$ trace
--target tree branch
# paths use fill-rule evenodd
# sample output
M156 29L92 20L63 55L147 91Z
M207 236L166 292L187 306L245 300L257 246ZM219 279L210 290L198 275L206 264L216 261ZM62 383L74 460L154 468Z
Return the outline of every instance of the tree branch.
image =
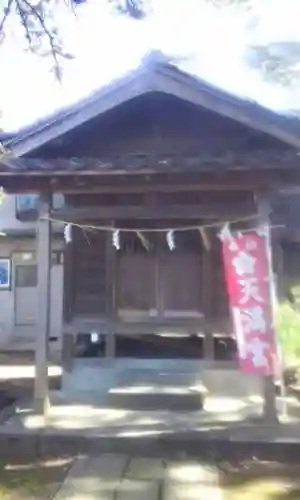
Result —
M23 10L20 7L19 3L17 1L16 7L20 17L21 23L25 31L25 35L29 45L29 46L32 51L32 42L31 35L28 28L26 20L26 17Z
M4 26L7 19L10 13L13 0L9 0L7 6L4 10L4 15L0 23L0 35L3 32Z
M39 22L43 30L49 41L51 52L54 62L54 66L55 76L61 81L61 68L59 63L58 56L55 44L55 38L51 33L46 25L45 21L43 17L33 5L27 0L21 0L24 5L30 10L33 15ZM20 0L15 0L22 20L22 24L26 31L27 39L29 36L29 41L31 44L32 40L25 18L24 20L24 12L20 4Z

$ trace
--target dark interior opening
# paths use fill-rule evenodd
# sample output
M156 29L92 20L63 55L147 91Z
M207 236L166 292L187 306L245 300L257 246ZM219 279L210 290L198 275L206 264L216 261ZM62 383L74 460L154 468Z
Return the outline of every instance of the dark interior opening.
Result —
M132 336L133 337L118 335L116 337L116 358L129 357L140 359L146 358L151 359L178 359L182 358L187 359L204 359L204 346L203 337L197 335L180 337L176 336L162 336L155 334L148 334L150 335ZM92 342L90 335L86 334L78 334L76 345L76 356L86 358L98 357L101 358L105 357L105 337L100 337L97 343ZM228 361L236 359L237 348L235 339L230 337L214 337L214 356L215 360L219 360Z

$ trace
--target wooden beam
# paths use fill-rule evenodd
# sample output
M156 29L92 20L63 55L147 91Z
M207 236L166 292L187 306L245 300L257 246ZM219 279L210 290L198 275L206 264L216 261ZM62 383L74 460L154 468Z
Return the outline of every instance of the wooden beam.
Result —
M201 332L204 326L204 319L201 315L200 317L160 318L156 317L143 320L133 316L129 319L125 320L118 318L111 325L109 318L102 316L90 317L92 316L75 316L68 328L75 333L79 331L88 333L93 329L101 328L101 332L108 334L113 328L117 335L125 335L130 337L137 335L144 335L156 333L176 332L186 334Z
M248 185L243 187L240 183L225 183L201 182L201 179L196 178L189 183L183 183L179 180L170 176L170 178L165 179L166 184L161 183L165 180L145 179L140 179L139 184L135 178L135 182L130 182L130 177L125 183L122 179L115 178L115 183L100 184L94 183L86 183L80 186L69 186L69 190L65 193L72 195L89 193L90 194L142 194L163 193L192 192L201 193L209 191L216 193L225 193L227 194L231 192L243 194L249 197L249 193L253 191L257 186Z
M88 179L82 180L82 184L74 184L73 191L71 187L70 194L82 194L87 193L103 194L124 194L147 193L172 193L180 191L185 192L200 192L211 191L215 192L244 191L247 196L253 189L253 185L247 185L242 188L240 183L234 183L230 184L224 183L202 182L201 177L192 175L190 183L188 175L186 175L184 180L180 174L173 176L170 175L166 178L158 179L145 176L145 179L141 178L127 178L123 176L119 180L116 176L113 183L113 179L108 179L100 184L96 183L89 183Z
M150 171L132 172L128 171L100 172L49 172L11 171L7 173L1 173L1 184L8 193L34 193L56 191L67 193L98 192L111 192L112 186L120 186L120 193L124 187L125 191L133 186L142 191L149 185L161 186L161 190L173 190L188 189L187 183L194 186L193 189L201 191L210 190L226 191L231 190L255 190L271 186L275 189L281 189L300 184L300 174L295 157L295 168L264 168L233 169L213 168L196 172L187 171L167 172ZM170 188L164 188L167 184Z
M37 225L37 251L38 273L38 286L37 288L38 294L37 315L36 343L35 362L36 368L34 397L36 410L38 414L46 416L49 406L48 368L48 349L50 322L50 305L51 269L51 223L48 219L51 206L51 200L50 196L45 196L41 198L39 210L39 219Z
M223 219L244 217L254 213L255 208L253 203L246 202L244 203L217 203L202 205L172 205L150 206L128 206L124 205L112 206L102 206L68 207L51 211L51 217L57 220L62 220L66 222L73 222L109 219L175 219L186 218L190 219L209 218L213 218Z

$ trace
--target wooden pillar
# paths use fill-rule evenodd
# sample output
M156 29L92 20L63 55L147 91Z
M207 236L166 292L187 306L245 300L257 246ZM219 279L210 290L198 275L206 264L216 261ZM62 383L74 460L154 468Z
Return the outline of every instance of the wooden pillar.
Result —
M116 319L116 264L117 252L116 248L112 245L112 233L108 230L105 235L106 239L106 301L107 307L106 309L108 321L109 326L106 338L106 349L105 354L107 359L115 359L116 349L115 323ZM111 221L110 225L112 226L115 224Z
M75 337L72 331L68 331L69 329L67 325L71 322L73 316L74 294L74 283L73 278L75 270L73 260L74 246L75 232L77 228L72 227L72 241L65 243L64 254L64 276L63 299L63 312L64 328L62 334L62 347L61 360L63 368L68 372L71 372L73 368L74 358L74 351Z
M263 378L263 395L264 399L263 404L263 415L266 422L270 423L274 423L278 421L277 411L276 404L276 389L273 375L271 375ZM258 215L259 223L269 229L268 230L269 249L271 255L271 244L270 225L269 216L271 211L267 196L265 193L260 193L257 197ZM273 271L271 268L271 272L273 275Z
M276 275L276 294L279 299L283 297L283 289L284 267L284 256L282 244L278 235L275 234L272 240L273 256L274 256L273 260L274 264L274 271Z
M164 284L163 270L164 266L165 258L165 253L164 249L165 241L165 234L161 233L156 233L156 250L154 255L155 261L155 307L157 311L157 316L159 320L163 320L165 315Z
M37 254L38 276L38 299L37 308L38 310L37 319L35 365L36 369L34 395L36 412L41 415L46 416L49 406L48 368L48 351L50 320L50 306L51 266L51 223L48 219L51 207L51 196L45 196L40 199L39 219L37 223Z
M74 295L74 272L75 272L73 259L74 251L74 247L75 233L77 228L73 227L72 230L72 241L65 243L64 254L64 283L63 306L63 313L64 321L68 324L72 319L73 315Z
M211 326L212 314L212 287L214 286L212 272L213 267L212 256L211 238L209 239L209 243L205 244L205 241L202 235L203 242L202 259L202 289L203 311L205 319L204 332L204 359L210 361L214 361L214 343L213 334ZM208 235L205 236L208 238Z

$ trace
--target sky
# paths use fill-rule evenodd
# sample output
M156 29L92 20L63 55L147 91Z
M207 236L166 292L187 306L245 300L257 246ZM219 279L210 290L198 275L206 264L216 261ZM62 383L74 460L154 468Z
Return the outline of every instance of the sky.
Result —
M253 0L251 10L241 6L225 6L219 9L202 0L153 0L153 8L146 20L138 21L112 14L104 0L89 0L76 8L76 16L71 13L64 0L56 12L56 20L63 38L66 50L76 57L71 61L65 61L62 83L57 82L50 71L51 59L39 57L28 53L17 19L11 17L7 25L7 35L0 47L0 64L1 70L0 87L1 95L0 108L2 112L0 124L4 130L15 130L53 111L76 101L140 65L144 56L153 49L162 51L181 68L233 93L255 100L264 105L280 112L296 109L300 110L300 84L287 88L265 81L260 71L250 68L248 62L249 49L254 45L266 45L272 42L300 42L299 20L300 16L300 0Z

